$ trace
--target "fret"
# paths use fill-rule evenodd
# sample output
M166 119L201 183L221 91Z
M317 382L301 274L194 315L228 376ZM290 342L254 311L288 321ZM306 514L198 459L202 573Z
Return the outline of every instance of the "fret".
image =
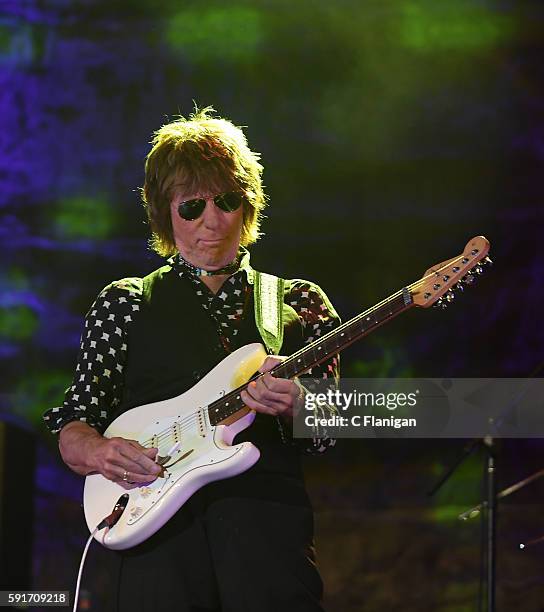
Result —
M343 343L352 339L352 335L350 330L349 327L337 334L338 342L339 342ZM337 345L338 349L340 345Z
M226 396L212 403L208 408L208 413L210 422L213 426L225 419L244 407L241 397L237 392L237 389Z
M325 349L328 353L329 352L333 350L337 350L341 345L340 337L337 334L330 339L325 341Z
M275 367L272 371L275 376L282 378L290 378L295 370L295 369L291 364L286 361L279 365Z
M325 341L323 344L324 350L326 354L329 354L337 351L339 346L340 346L337 336L335 336L330 339Z
M286 360L272 370L272 371L277 377L282 378L293 378L296 374L296 369L295 365L288 360Z
M314 345L310 344L309 346L304 349L307 356L307 362L308 364L312 364L316 362L316 356L317 352Z
M301 360L292 362L293 361L286 361L285 368L288 373L287 377L291 378L295 376L300 369L306 366L306 362L301 357Z

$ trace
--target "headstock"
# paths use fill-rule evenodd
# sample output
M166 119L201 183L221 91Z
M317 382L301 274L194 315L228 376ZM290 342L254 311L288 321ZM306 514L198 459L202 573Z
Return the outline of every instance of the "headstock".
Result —
M462 291L465 285L470 285L478 275L482 274L485 268L492 264L491 259L487 256L490 245L487 239L482 236L477 236L468 242L462 254L458 256L429 268L421 279L409 287L415 306L428 307L434 305L444 307L455 298L455 291Z

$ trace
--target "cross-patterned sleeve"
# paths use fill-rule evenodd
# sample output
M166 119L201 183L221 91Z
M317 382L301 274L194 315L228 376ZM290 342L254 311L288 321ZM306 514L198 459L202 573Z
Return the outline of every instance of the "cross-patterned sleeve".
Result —
M86 316L77 359L76 369L71 386L66 389L63 405L49 409L43 416L45 423L52 433L58 434L64 425L72 421L77 420L85 422L102 433L110 422L112 413L122 400L124 373L127 351L127 331L133 318L140 307L142 292L141 278L128 278L109 284L97 297Z
M286 284L285 303L289 304L297 313L303 326L304 346L310 344L335 328L340 324L340 318L326 295L319 286L308 281L296 279ZM334 355L333 357L319 365L315 366L302 377L302 384L307 391L314 392L323 392L322 386L314 391L312 381L316 379L329 379L331 388L336 389L339 378L339 355ZM336 440L327 435L326 427L319 425L315 425L312 438L297 441L300 447L306 454L320 454L336 444ZM336 413L335 406L316 406L315 410L319 419L327 418Z

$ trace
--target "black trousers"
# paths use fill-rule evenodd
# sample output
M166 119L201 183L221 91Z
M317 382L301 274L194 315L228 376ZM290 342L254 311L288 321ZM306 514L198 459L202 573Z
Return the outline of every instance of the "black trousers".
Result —
M283 473L265 473L251 470L239 476L207 485L193 496L163 528L148 540L137 547L117 553L117 585L112 591L112 610L120 612L324 612L321 603L323 584L315 564L313 544L313 513L301 478Z

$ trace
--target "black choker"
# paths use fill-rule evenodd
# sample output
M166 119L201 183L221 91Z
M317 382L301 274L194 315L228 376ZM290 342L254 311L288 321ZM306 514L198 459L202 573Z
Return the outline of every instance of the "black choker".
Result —
M209 271L195 266L187 261L178 253L177 257L179 264L189 272L195 276L210 276L232 274L239 270L240 264L240 255L237 256L233 262L217 270Z

